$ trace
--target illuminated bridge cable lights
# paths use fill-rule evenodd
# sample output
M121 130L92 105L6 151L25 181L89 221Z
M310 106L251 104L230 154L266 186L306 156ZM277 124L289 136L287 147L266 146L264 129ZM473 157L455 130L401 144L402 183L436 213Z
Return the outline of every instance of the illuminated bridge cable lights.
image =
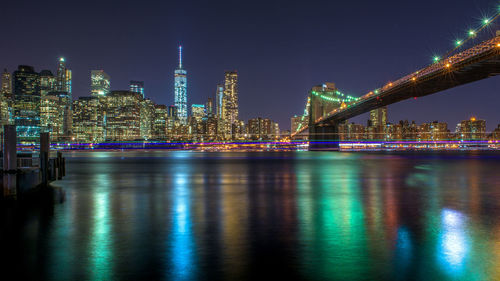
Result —
M446 54L446 58L448 56L459 48L465 45L468 41L473 39L483 30L492 24L500 15L500 8L498 8L498 9L495 16L493 17L486 17L482 19L480 27L476 29L472 28L467 31L467 35L468 35L467 39L463 40L457 40L455 43L455 48L450 51Z
M460 62L485 50L492 47L496 47L500 48L500 43L497 39L487 41L462 52L452 56L452 54L460 48L463 48L467 42L476 39L478 34L486 28L492 25L500 16L500 4L495 16L483 18L479 27L468 29L466 33L465 39L454 39L453 44L454 48L442 56L435 55L431 58L433 63L411 74L392 82L387 83L384 87L374 90L358 98L346 95L336 90L336 94L342 98L336 98L320 96L326 100L337 102L347 102L346 106L343 106L328 113L328 117L341 111L347 108L365 101L371 98L381 99L378 95L383 93L394 86L399 86L402 84L410 82L418 83L419 78L428 76L433 74L440 70L446 69L450 69L455 63ZM315 121L318 122L325 119L324 115ZM308 126L302 126L302 130L306 129Z

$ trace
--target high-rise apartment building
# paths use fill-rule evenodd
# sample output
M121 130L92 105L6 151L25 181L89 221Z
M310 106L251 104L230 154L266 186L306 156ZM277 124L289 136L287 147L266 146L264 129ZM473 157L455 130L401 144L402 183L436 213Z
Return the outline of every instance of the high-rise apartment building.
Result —
M370 111L370 126L385 126L387 123L387 106L385 106Z
M5 69L1 76L0 101L0 124L3 130L3 125L11 124L13 121L13 114L12 110L13 102L12 79L12 74Z
M106 137L105 134L105 120L106 122L104 106L103 102L105 98L101 98L93 96L91 97L81 97L73 102L73 135L76 142L88 142L95 143L104 141Z
M207 101L205 105L205 109L207 117L209 116L213 116L214 115L213 108L213 98L208 97Z
M39 74L40 94L42 98L51 92L56 91L56 78L52 73L50 70L42 70Z
M110 82L110 76L107 74L102 70L91 70L91 95L97 97L101 97L105 96L109 93L111 89Z
M141 101L140 124L140 132L142 139L147 140L152 139L153 135L153 134L152 130L155 116L154 113L155 109L155 105L153 101L150 99L145 99ZM140 92L134 92L139 94L143 96Z
M106 98L106 104L105 108L106 112L106 139L112 141L124 141L137 140L141 139L140 124L140 118L142 95L128 91L112 91Z
M382 140L386 138L387 111L387 106L381 107L370 111L370 118L368 121L367 131L367 135L368 139L373 140Z
M456 131L457 138L461 140L484 140L486 137L486 120L477 119L476 117L472 117L468 120L464 120L457 124Z
M71 130L70 125L72 123L67 121L72 118L69 106L68 108L69 98L66 92L56 92L52 91L41 97L40 112L40 126L42 132L49 132L52 141L60 141L68 137Z
M20 65L13 75L14 89L13 87L14 105L14 120L16 127L17 135L20 141L37 141L40 133L40 98L39 75L32 66Z
M143 98L145 98L144 89L144 82L142 81L130 81L130 92L133 92L141 94Z
M249 137L252 139L257 140L267 140L272 138L275 134L275 127L270 119L257 117L259 118L249 119L248 121L248 125L247 125Z
M434 121L429 123L424 123L419 126L417 139L421 141L439 141L448 140L450 136L450 132L447 127L448 127L447 123L443 122Z
M167 136L167 132L168 112L167 107L164 105L155 105L154 107L154 111L153 130L152 128L153 134L153 138L159 140L165 140Z
M188 114L187 109L187 70L183 69L182 62L182 46L179 46L179 64L177 68L174 73L174 89L175 105L177 108L177 116L181 124L186 125L187 123L187 118Z
M1 95L7 98L7 99L11 99L13 91L12 90L12 77L11 73L6 70L8 69L4 69L4 72L2 73L1 82L1 87L0 91Z
M238 107L238 84L237 86L238 79L238 75L236 71L227 71L225 74L224 92L223 101L223 111L224 119L229 121L232 125L237 121L239 116Z
M191 115L192 117L197 119L199 122L205 115L205 105L201 104L192 104L191 109L192 114Z

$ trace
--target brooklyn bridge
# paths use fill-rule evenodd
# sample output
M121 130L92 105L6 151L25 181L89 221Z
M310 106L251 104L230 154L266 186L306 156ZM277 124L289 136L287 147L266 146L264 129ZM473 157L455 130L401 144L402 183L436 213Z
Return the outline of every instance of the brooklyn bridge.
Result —
M396 80L387 83L381 87L373 90L360 97L349 96L339 91L333 83L315 87L310 91L302 123L292 135L294 139L309 138L309 150L335 150L339 148L339 124L349 119L372 110L405 100L429 95L469 83L485 79L500 74L500 31L497 31L496 35L467 49L460 51L460 47L466 42L458 41L455 48L442 58L435 57L433 63ZM475 37L477 31L471 31L469 35L471 40Z

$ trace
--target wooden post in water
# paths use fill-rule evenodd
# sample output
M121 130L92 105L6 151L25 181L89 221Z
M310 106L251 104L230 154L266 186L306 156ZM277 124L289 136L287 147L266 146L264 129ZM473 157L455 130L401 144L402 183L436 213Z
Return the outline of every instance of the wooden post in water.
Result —
M46 132L47 133L41 133L40 136L40 171L42 175L42 185L46 187L47 185L48 187L49 179L49 167L50 145L50 133Z
M11 173L17 171L17 146L16 148L17 141L16 130L16 126L12 125L4 125L3 153L3 171Z
M58 171L57 176L58 180L61 180L63 176L63 170L62 166L63 162L62 153L63 152L57 151L57 163Z
M12 125L4 125L3 145L2 150L3 148L3 196L16 196L17 190L17 150L17 146L16 126Z

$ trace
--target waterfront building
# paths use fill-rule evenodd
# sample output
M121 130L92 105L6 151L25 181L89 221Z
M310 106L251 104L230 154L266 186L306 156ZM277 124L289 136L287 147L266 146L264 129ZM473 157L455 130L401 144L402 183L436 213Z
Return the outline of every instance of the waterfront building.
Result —
M187 123L187 118L188 114L187 109L187 70L183 69L182 62L182 46L179 46L179 64L177 68L174 73L174 89L175 105L177 108L177 116L181 124L186 125Z
M153 138L159 140L163 140L167 139L167 131L168 114L169 116L168 111L166 106L164 105L156 105L155 103L154 107L153 132ZM173 128L174 124L172 121L172 126Z
M12 89L12 77L11 73L6 70L8 69L4 69L4 72L2 73L1 82L0 94L6 98L8 99L12 99L13 90Z
M107 74L102 70L91 70L91 96L99 97L103 97L110 93L111 88L110 83L110 76Z
M52 91L41 97L40 112L40 122L41 132L49 132L52 141L57 141L68 140L70 134L71 128L69 128L70 123L68 119L72 120L71 109L68 107L69 99L67 92L56 92Z
M370 111L370 125L373 126L385 126L387 123L387 106L385 106Z
M443 122L434 121L429 123L424 123L420 125L417 139L421 141L439 141L448 140L450 137L450 132L447 127L447 123Z
M1 78L0 99L0 124L2 127L0 131L3 130L3 125L12 124L13 122L13 113L12 109L13 103L12 78L12 74L6 70L5 68Z
M399 140L416 140L418 132L418 127L414 120L410 124L408 120L401 120L400 119L399 124L401 128L401 136L396 139Z
M218 119L214 116L208 116L206 122L205 135L206 133L207 139L208 140L216 140L217 138L217 131Z
M367 132L368 130L368 139L375 140L380 140L387 139L386 129L387 119L387 106L381 107L370 111L370 118L368 121Z
M456 131L456 135L458 139L463 140L482 140L486 139L486 121L478 119L476 117L472 117L468 120L464 120L457 124Z
M14 123L16 126L17 135L20 141L38 141L40 133L40 98L39 75L32 66L20 65L13 75L13 79L14 85L13 89L14 103L13 107L14 117Z
M255 140L268 140L273 138L275 134L275 129L273 125L273 123L270 119L266 118L257 117L257 118L250 119L249 118L247 127L248 131L248 138Z
M491 137L492 140L500 141L500 123L493 131Z
M92 95L91 97L81 97L73 102L73 135L76 142L89 142L94 143L103 142L105 139L105 120L106 122L104 106L101 99Z
M130 81L130 92L133 92L141 94L143 98L145 98L144 87L144 82L142 81Z
M226 71L225 76L224 89L222 103L222 118L224 122L224 135L228 138L233 138L236 134L233 129L238 122L239 113L238 108L238 75L236 71Z
M141 103L140 112L140 132L142 139L147 140L153 138L153 124L155 120L155 104L152 100L148 99L144 99ZM134 92L139 94L143 97L143 93L139 92Z
M142 95L128 91L111 91L107 96L105 100L106 104L105 106L106 116L106 139L112 141L126 141L139 140L141 139L140 124L140 118Z
M280 131L279 124L276 122L272 122L272 138L276 140L280 138Z
M6 125L10 124L11 118L11 101L3 95L0 94L0 132L3 132L3 126Z
M340 140L346 140L344 141L351 140L362 140L366 139L365 127L363 125L359 124L344 122L339 125L339 128Z
M191 109L191 113L192 117L198 119L196 120L201 121L202 118L205 117L205 105L201 104L192 104Z

